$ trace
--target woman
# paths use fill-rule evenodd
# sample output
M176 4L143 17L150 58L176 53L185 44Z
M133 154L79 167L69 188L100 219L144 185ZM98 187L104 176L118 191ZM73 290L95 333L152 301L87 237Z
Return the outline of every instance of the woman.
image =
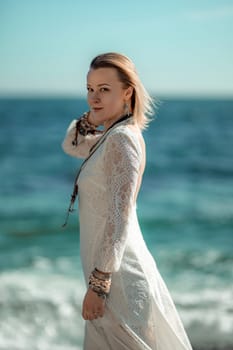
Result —
M80 234L80 249L85 279L88 287L83 303L82 315L86 322L84 345L84 350L116 350L131 349L176 350L191 349L191 346L169 293L144 242L137 219L136 200L145 166L145 146L141 132L146 126L149 120L146 116L151 110L151 100L139 79L133 64L126 56L116 53L108 53L96 56L91 63L87 78L88 103L91 111L85 114L79 119L72 121L63 144L64 151L72 156L86 158L76 179L70 207L71 212L78 191L79 197ZM100 125L105 129L98 131Z

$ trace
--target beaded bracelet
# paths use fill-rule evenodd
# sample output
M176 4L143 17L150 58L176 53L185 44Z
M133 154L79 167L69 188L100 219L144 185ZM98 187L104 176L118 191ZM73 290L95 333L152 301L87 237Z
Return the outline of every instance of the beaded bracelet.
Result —
M75 137L72 143L73 146L77 146L77 142L78 134L79 133L84 136L85 136L88 134L95 134L99 132L96 126L88 121L88 117L90 112L85 112L76 122L76 128Z
M108 280L110 279L111 281L111 273L105 273L101 272L95 268L93 272L92 270L92 273L94 276L95 277L98 279L103 280Z
M106 275L102 273L95 269L91 274L89 278L89 288L90 288L99 296L105 299L109 293L110 292L111 282L111 274Z

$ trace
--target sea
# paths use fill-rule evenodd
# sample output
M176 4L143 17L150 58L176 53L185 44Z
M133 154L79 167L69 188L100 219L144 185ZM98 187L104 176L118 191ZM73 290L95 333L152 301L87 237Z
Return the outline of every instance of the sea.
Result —
M61 144L69 123L88 109L85 99L72 97L40 98L0 98L0 317L0 350L82 350L84 323L81 316L81 307L85 289L79 253L79 232L78 209L71 215L67 227L62 228L72 189L74 177L81 163L80 159L70 157L63 152ZM139 220L146 243L171 294L192 344L195 350L211 349L220 350L233 348L233 99L164 98L158 99L156 111L148 129L143 132L147 148L147 164L137 204Z

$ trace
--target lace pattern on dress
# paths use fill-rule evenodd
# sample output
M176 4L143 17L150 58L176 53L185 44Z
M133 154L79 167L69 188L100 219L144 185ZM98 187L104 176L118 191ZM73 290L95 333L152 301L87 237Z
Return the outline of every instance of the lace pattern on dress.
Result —
M101 242L96 261L96 267L103 271L113 272L118 270L119 268L127 237L127 227L131 209L134 203L134 200L141 160L141 155L131 135L124 131L117 130L110 135L109 135L106 141L104 157L104 173L106 177L107 207L108 209L105 229L102 242Z

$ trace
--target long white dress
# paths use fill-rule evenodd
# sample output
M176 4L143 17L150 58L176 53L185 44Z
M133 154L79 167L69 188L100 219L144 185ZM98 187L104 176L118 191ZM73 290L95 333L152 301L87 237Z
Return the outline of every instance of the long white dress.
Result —
M79 192L80 242L80 251L85 279L87 284L90 273L95 267L102 271L112 272L112 282L110 294L107 299L104 317L91 321L86 321L84 346L85 350L177 350L191 350L192 348L170 295L158 270L155 262L145 244L138 222L136 208L136 199L144 168L145 156L139 136L129 126L126 120L116 125L106 133L104 142L99 146L86 163L81 172L78 180ZM73 121L68 129L63 145L64 151L74 157L87 157L91 148L100 136L89 135L85 137L79 134L77 147L71 145L75 134L75 121Z

